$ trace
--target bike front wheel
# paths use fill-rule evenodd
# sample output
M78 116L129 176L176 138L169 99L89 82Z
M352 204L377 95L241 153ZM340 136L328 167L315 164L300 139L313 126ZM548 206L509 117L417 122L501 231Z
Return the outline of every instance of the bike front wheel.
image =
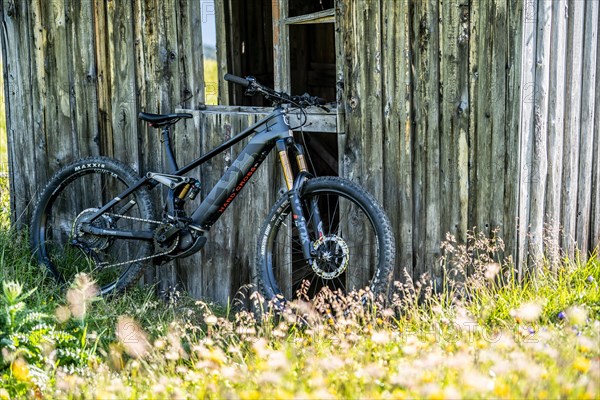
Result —
M300 197L308 231L313 258L310 264L304 257L298 229L295 224L289 197L285 195L275 204L260 232L257 251L256 278L259 290L268 301L281 296L286 299L303 298L315 299L326 288L334 292L345 294L368 287L377 296L386 294L391 282L394 264L395 246L391 225L383 209L374 198L361 187L348 180L337 177L319 177L308 180L303 186Z
M89 222L96 211L130 187L139 179L132 169L119 161L104 157L93 157L74 162L58 171L44 189L33 213L30 236L32 250L38 261L45 266L58 281L68 283L79 273L86 273L96 282L102 295L116 294L135 283L141 274L144 263L154 250L151 241L91 234L83 231L81 227ZM135 232L152 229L150 221L155 219L149 193L144 189L139 189L90 223L97 228Z

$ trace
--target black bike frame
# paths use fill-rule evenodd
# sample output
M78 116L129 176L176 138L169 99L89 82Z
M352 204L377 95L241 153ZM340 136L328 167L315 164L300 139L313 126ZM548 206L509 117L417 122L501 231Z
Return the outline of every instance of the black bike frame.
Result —
M287 145L293 142L292 135L285 111L282 107L276 107L272 113L232 138L205 154L181 168L177 168L177 164L170 145L168 134L168 129L165 128L163 141L167 152L167 161L171 170L169 175L182 176L249 136L254 135L222 177L218 181L207 196L193 213L189 227L198 230L207 231L219 218L237 196L273 148L277 146L289 192L293 187L293 178L287 152ZM83 230L96 235L109 236L134 239L153 240L153 231L127 231L94 227L91 223L103 214L144 185L157 186L149 173L98 210ZM298 145L293 147L296 152L302 152ZM301 166L300 170L306 170L305 166ZM174 189L169 189L172 197ZM300 157L299 163L304 159ZM122 208L128 207L127 203Z

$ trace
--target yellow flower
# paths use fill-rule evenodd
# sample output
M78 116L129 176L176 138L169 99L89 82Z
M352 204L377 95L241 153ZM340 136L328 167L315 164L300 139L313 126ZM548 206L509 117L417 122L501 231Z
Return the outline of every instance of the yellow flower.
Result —
M28 382L30 378L28 365L24 359L18 357L11 365L11 371L13 376L19 381L24 382Z
M399 400L401 400L408 399L409 397L407 392L403 390L398 388L399 389L395 389L392 393L392 398Z
M496 382L494 386L494 394L499 397L502 398L507 398L511 397L510 394L510 387L506 384L502 382Z
M446 399L446 397L444 392L442 389L438 389L438 390L432 392L428 394L427 399L432 400L442 400Z
M249 391L244 391L240 393L240 398L244 400L257 400L262 398L261 393L255 390L251 390Z
M573 368L578 371L582 373L585 373L590 369L591 365L591 361L588 359L584 357L580 356L581 357L577 357L573 363Z
M427 370L426 372L425 370L421 377L421 381L424 383L430 383L434 381L435 379L435 374L431 371Z

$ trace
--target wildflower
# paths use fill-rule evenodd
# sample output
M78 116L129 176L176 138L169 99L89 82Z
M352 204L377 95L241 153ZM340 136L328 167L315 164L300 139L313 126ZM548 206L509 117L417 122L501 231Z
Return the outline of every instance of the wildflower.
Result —
M71 312L68 306L59 306L55 311L55 316L59 323L63 323L67 321L68 321L71 316Z
M565 312L561 311L562 312L559 312L557 316L559 320L563 320L567 317L566 316Z
M472 389L478 392L486 392L490 390L494 387L494 381L490 378L476 371L472 370L468 370L463 373L461 377L462 383L465 387Z
M3 290L5 298L9 304L15 303L22 293L23 288L21 284L17 282L9 281L3 281Z
M486 265L485 270L484 277L488 280L493 280L497 275L500 271L501 267L500 264L496 263L490 263Z
M591 361L585 357L579 356L574 360L573 364L573 368L578 371L582 373L585 373L590 369L591 365Z
M594 277L590 275L589 277L588 275L587 281L591 283L594 282Z
M10 395L8 391L4 388L0 388L0 400L8 400L10 399Z
M83 318L86 312L87 304L90 300L97 296L99 292L97 285L95 283L87 274L79 273L76 276L72 287L67 292L67 299L71 313L75 318Z
M578 339L579 350L582 352L590 352L595 346L594 341L589 338L584 336L580 336Z
M390 335L388 332L379 330L381 331L374 331L371 336L371 339L374 344L378 344L383 345L389 343L390 339Z
M274 351L269 353L268 358L268 364L270 369L277 370L285 370L289 368L289 361L287 357L284 352L280 351Z
M541 314L543 308L539 304L531 302L522 305L517 310L511 310L510 315L514 317L518 322L522 321L529 322L533 322L537 320Z
M218 320L216 316L211 314L205 317L205 322L208 327L212 326L216 324Z
M572 325L584 325L587 318L587 312L582 308L578 306L572 306L574 307L570 307L566 312L566 315L569 321Z
M19 381L24 382L29 382L30 378L29 368L26 361L22 358L17 358L11 365L11 371L13 376Z
M497 381L494 386L494 394L499 397L502 398L507 398L511 397L510 394L510 387L505 383Z
M148 352L150 348L150 344L148 340L147 335L138 323L130 317L124 316L120 316L117 323L116 334L119 341L123 344L124 348L128 355L134 358L144 357Z

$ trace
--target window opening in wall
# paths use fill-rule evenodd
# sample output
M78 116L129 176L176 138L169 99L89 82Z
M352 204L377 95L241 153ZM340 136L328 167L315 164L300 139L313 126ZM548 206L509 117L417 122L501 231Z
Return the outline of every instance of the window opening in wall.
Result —
M290 84L292 93L301 94L305 92L324 98L328 102L336 102L335 86L336 82L336 62L334 25L327 23L322 24L312 24L290 25L289 30L290 64Z
M272 87L274 82L273 67L273 29L272 10L273 0L230 0L221 2L224 9L224 25L218 27L218 34L220 43L225 38L227 72L243 77L248 76L254 76L258 81L267 86ZM271 104L261 96L244 97L244 90L240 85L229 84L229 104L239 106L270 106ZM223 58L223 53L218 55Z
M288 17L294 17L304 15L333 10L334 6L334 0L288 0Z

